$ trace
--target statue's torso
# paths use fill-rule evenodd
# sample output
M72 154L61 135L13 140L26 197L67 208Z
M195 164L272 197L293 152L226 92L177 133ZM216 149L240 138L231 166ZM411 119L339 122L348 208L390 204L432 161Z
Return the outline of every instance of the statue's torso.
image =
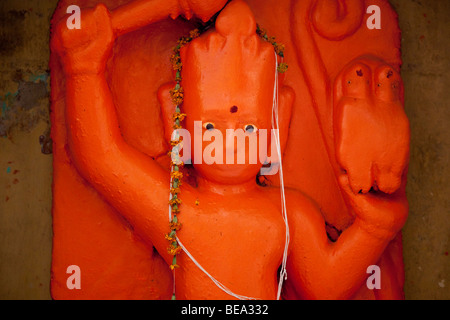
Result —
M184 206L183 213L178 216L183 227L178 233L181 242L203 268L212 276L236 294L265 299L275 299L277 291L277 271L281 263L284 247L285 227L280 210L280 193L267 189L259 188L252 192L227 196L212 195L205 196L201 193L198 200L198 206ZM184 299L228 299L232 297L222 291L188 258L186 254L181 254L178 259L181 268L176 270L177 298ZM221 199L219 207L215 201Z

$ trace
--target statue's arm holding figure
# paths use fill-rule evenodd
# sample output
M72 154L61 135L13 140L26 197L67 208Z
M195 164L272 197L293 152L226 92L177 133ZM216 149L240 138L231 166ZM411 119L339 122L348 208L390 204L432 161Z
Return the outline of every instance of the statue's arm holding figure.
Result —
M401 78L397 70L384 61L382 56L378 57L366 53L349 62L334 79L328 72L314 34L333 41L345 39L361 29L367 33L363 19L366 9L362 0L344 1L294 1L291 13L292 31L298 62L314 99L313 104L338 184L349 209L355 218L353 224L342 232L336 242L331 242L323 232L318 231L326 223L311 202L292 199L293 208L312 213L305 216L292 212L290 220L294 234L288 266L289 282L293 282L298 298L351 298L360 287L365 285L367 267L380 263L380 258L386 255L384 251L392 240L397 237L407 218L408 208L405 189L409 152L409 124L403 106L403 90ZM395 19L387 20L384 31L395 34L397 30ZM381 288L388 293L391 288ZM365 46L358 42L358 48ZM309 260L314 260L316 264L311 264ZM338 12L345 13L338 17Z
M316 204L305 197L287 193L287 205L290 210L289 219L291 234L291 244L287 267L288 275L288 283L292 284L297 298L308 299L350 299L365 283L368 276L367 271L369 266L376 265L388 245L401 229L405 222L408 215L408 205L402 189L392 194L374 193L354 193L351 189L346 175L341 175L340 182L353 208L356 217L352 225L341 233L336 242L331 242L324 230L325 222Z

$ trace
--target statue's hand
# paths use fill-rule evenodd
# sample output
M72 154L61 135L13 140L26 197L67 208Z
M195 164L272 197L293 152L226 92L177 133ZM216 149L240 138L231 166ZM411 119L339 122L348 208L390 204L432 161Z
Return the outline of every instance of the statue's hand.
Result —
M398 190L402 181L402 176L408 163L409 151L409 123L403 108L402 97L402 82L399 74L390 67L377 60L366 59L357 61L345 69L338 78L334 120L336 148L336 154L339 165L344 169L348 176L350 187L354 193L366 193L371 190L391 194Z
M201 1L195 0L178 0L178 3L182 11L181 12L183 15L189 18L194 15L200 18L204 21L208 21L211 17L224 7L227 1L225 0L205 0Z
M56 25L52 39L51 48L57 52L61 59L66 74L90 74L94 73L98 74L104 70L108 56L111 52L115 37L112 26L110 15L107 8L103 4L99 4L93 9L83 10L81 14L81 29L69 29L66 24L67 16Z
M403 187L392 194L388 194L381 192L370 192L366 194L360 193L354 193L350 187L348 176L343 173L339 178L339 183L358 220L363 228L380 238L392 238L400 231L407 219L409 209L407 199Z

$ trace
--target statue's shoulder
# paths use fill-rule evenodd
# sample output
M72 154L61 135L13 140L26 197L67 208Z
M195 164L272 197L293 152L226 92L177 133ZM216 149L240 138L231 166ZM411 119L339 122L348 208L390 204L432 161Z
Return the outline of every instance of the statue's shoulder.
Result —
M296 221L304 221L306 219L315 224L320 222L320 224L324 223L323 216L320 208L316 201L315 201L303 191L295 188L285 187L284 190L284 197L286 205L286 210L290 225L292 221L292 223L296 223ZM277 204L283 201L283 190L278 187L268 187L268 193L270 196L272 201Z

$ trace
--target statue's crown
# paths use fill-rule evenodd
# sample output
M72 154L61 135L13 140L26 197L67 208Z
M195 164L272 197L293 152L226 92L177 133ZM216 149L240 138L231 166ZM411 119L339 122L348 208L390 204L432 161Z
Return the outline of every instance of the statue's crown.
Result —
M215 29L204 34L182 49L181 54L183 65L183 81L196 83L201 90L212 92L225 87L229 94L233 94L243 90L257 91L261 86L260 82L270 81L273 85L275 62L274 48L268 43L261 40L256 32L256 22L250 7L242 0L234 0L227 5L216 19Z

